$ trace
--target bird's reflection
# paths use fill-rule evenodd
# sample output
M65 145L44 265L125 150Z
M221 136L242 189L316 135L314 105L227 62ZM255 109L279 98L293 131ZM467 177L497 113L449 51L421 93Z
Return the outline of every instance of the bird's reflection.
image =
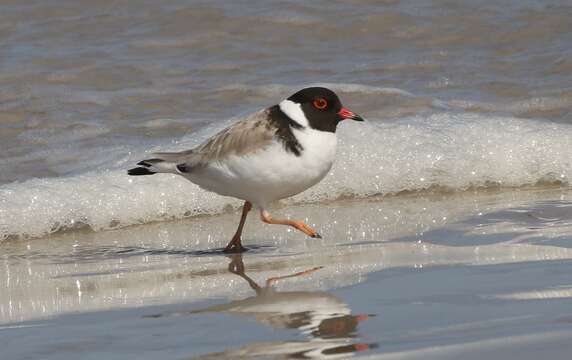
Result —
M317 267L293 274L267 279L263 287L246 274L245 268L241 254L234 254L228 267L230 272L244 279L255 292L255 296L221 305L214 306L192 312L196 313L219 312L252 317L259 322L277 329L297 329L306 340L299 341L251 343L238 349L232 349L214 354L204 355L197 358L240 358L274 356L293 358L341 358L349 356L355 352L369 349L376 345L355 342L356 330L360 322L372 315L352 315L348 306L340 299L326 292L316 291L278 291L273 287L277 282L296 277L303 276L317 271L322 267Z

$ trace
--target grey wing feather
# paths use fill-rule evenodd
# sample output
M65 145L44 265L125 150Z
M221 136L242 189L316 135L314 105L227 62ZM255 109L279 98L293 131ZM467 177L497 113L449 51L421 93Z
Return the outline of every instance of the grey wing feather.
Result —
M268 120L268 110L264 110L253 114L246 118L219 132L194 149L180 152L155 153L156 157L162 160L182 165L182 168L191 169L197 166L204 165L210 161L217 160L222 160L226 157L232 154L241 155L247 154L263 148L271 142L276 131Z

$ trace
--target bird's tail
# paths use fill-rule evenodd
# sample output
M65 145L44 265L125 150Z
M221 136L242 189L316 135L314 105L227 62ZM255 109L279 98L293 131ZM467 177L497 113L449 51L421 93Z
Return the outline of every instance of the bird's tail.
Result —
M139 166L128 170L128 175L136 176L143 175L152 175L158 173L178 173L175 163L158 158L154 158L141 161L136 164Z

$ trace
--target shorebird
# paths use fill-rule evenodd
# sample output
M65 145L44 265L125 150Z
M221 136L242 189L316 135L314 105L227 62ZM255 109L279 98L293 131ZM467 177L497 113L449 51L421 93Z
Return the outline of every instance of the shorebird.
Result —
M314 238L321 238L318 232L302 221L273 218L266 208L271 202L295 195L313 186L323 179L332 167L336 151L336 130L339 123L346 119L363 121L362 117L343 107L337 95L331 90L321 87L309 87L299 91L277 104L257 112L221 131L193 149L179 152L168 152L154 153L155 157L139 162L135 168L128 170L128 175L150 175L158 173L169 173L181 175L206 190L244 200L241 218L236 232L226 247L224 252L240 252L247 250L242 246L241 237L246 218L253 205L259 209L261 220L268 224L288 225Z

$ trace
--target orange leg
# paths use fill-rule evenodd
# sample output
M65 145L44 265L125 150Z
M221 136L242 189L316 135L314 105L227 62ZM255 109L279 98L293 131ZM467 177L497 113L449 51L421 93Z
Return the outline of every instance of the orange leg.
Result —
M261 210L261 220L268 224L275 224L292 226L298 230L303 232L307 235L313 238L321 238L320 234L308 225L301 221L282 219L273 219L269 213L265 210Z
M224 252L241 252L246 250L241 243L241 236L246 218L248 214L252 207L252 203L245 201L240 221L236 232L232 239L228 244L224 250Z

